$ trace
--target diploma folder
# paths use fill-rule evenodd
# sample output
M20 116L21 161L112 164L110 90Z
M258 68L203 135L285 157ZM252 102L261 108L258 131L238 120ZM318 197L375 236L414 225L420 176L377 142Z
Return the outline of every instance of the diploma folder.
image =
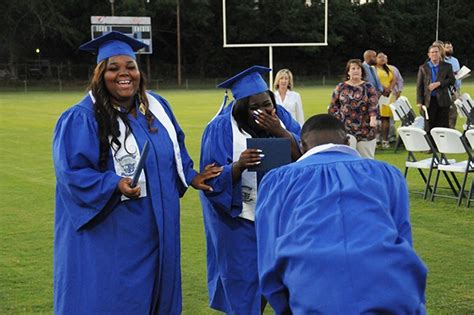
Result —
M260 164L255 166L249 167L247 171L268 171L274 168L287 164L291 163L291 146L290 139L286 138L247 138L247 148L254 148L262 150L262 154L266 155L262 159Z
M134 174L132 180L130 187L134 188L137 184L142 171L144 167L144 163L146 159L149 149L149 144L148 140L147 140L144 145L142 150L141 155Z

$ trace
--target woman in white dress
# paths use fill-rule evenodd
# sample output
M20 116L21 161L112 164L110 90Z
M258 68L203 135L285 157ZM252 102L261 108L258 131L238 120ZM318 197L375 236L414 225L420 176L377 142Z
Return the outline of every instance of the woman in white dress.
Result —
M292 117L302 126L304 122L304 115L302 101L299 93L292 90L294 86L293 81L293 76L290 70L286 69L281 69L276 75L274 82L274 91L275 95L276 103L282 105L287 111L291 113Z

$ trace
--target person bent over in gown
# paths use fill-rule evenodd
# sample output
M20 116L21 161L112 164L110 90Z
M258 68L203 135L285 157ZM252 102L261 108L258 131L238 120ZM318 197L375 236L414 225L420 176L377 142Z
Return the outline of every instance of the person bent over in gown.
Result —
M384 162L361 158L357 152L346 144L346 133L343 123L333 116L323 114L314 116L307 120L302 128L301 142L304 155L296 162L270 171L261 182L256 209L256 225L259 279L263 294L277 314L425 314L425 290L427 269L413 248L409 212L408 194L405 180L399 170Z

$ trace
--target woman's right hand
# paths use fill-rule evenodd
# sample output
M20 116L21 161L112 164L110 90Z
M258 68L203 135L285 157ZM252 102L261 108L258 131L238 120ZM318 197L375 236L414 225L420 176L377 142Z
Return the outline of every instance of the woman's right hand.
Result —
M232 176L234 181L236 181L240 178L242 173L249 167L254 166L260 164L262 159L264 156L260 149L251 148L243 151L240 156L238 161L234 162L232 166Z
M249 148L249 149L244 150L241 154L238 161L235 163L237 167L243 171L249 167L254 166L260 164L262 159L264 156L261 151L262 150L253 148Z
M132 180L133 179L124 177L119 182L117 186L118 190L125 196L131 199L138 199L140 196L140 186L138 185L133 188L129 186L132 184Z

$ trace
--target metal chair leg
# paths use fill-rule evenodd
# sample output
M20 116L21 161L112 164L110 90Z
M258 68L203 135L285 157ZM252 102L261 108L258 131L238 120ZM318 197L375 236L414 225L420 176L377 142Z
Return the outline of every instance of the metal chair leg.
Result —
M472 196L474 184L474 179L471 179L471 186L469 192L469 194L467 200L467 206L469 209L470 205L470 204Z
M459 191L457 205L457 207L459 207L461 203L462 198L464 194L464 190L468 175L468 174L467 170L464 175L463 181L461 187Z
M397 136L397 138L395 148L394 153L398 153L397 152L399 148L402 143L400 136Z
M433 189L430 200L432 203L434 200L434 198L436 194L437 186L439 178L440 172L439 168L436 175L435 182L433 188Z
M423 196L423 200L426 200L428 195L428 190L432 193L433 193L430 186L430 180L432 175L433 169L434 168L430 168L426 184L425 189Z

